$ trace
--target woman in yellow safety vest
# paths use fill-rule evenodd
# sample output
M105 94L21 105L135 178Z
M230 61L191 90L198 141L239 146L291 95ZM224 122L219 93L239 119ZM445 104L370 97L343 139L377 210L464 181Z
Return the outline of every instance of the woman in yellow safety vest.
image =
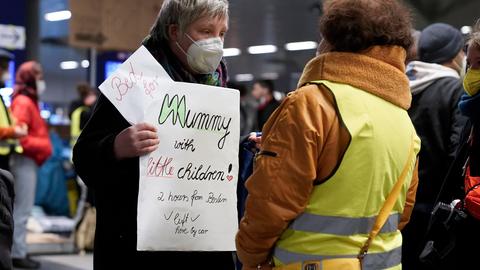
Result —
M0 167L2 169L9 170L9 156L12 151L21 152L22 150L18 142L16 139L27 135L28 127L24 124L16 125L11 117L8 109L6 106L2 96L0 96ZM10 53L4 50L0 49L0 88L3 88L5 85L5 81L9 75L8 70L9 61L13 60L13 54Z
M246 203L245 215L240 224L236 240L238 256L246 269L290 269L328 270L379 269L401 269L401 252L402 238L399 230L407 223L413 206L417 184L416 169L416 156L419 151L420 143L407 112L412 100L404 65L406 51L412 43L410 16L406 8L395 0L337 0L324 2L320 30L324 39L318 55L307 64L299 82L299 88L288 96L264 126L261 150L257 157L254 172L246 184L249 194Z

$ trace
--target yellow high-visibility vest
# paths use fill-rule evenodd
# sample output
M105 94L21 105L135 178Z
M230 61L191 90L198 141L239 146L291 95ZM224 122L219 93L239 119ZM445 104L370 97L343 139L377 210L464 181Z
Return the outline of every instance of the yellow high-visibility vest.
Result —
M405 164L409 164L409 171L401 193L387 221L378 235L372 242L368 253L363 260L363 269L401 269L401 252L402 238L398 225L406 200L406 194L411 182L416 160L408 157L413 135L415 156L420 151L420 142L406 110L367 92L351 86L327 81L316 81L311 83L325 85L333 94L338 111L339 118L350 134L351 140L341 162L333 175L325 182L315 187L305 211L294 220L276 243L274 254L275 265L283 265L292 263L333 258L356 258L367 239L378 214L388 196L404 168Z
M20 145L18 140L14 139L3 139L5 140L0 140L0 155L4 156L10 154L12 150L13 150L18 153L22 153L23 149ZM4 128L12 126L13 122L10 116L9 110L6 107L2 97L0 95L0 102L1 100L0 109L0 128Z
M85 106L81 106L79 107L73 111L71 118L70 135L71 136L70 143L72 149L81 133L80 125L81 121L81 117L82 113L89 109Z

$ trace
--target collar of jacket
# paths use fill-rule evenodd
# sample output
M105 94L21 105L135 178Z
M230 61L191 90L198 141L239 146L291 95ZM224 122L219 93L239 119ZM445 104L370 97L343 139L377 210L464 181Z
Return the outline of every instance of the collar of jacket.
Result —
M406 110L410 107L412 98L409 86L409 82L405 72L405 62L406 52L402 47L396 46L373 46L365 51L358 53L336 52L331 52L319 55L310 61L305 67L299 82L300 87L312 81L321 80L328 80L333 82L342 83L350 85L377 96L385 100Z

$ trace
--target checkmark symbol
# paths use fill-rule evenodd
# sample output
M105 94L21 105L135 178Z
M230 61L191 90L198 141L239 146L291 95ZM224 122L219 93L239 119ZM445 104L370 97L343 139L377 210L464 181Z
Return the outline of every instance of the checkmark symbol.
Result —
M168 217L164 214L164 216L167 221L170 220L171 216L172 218L173 212L172 210L170 214Z
M191 218L191 221L194 222L200 217L200 213L195 219Z

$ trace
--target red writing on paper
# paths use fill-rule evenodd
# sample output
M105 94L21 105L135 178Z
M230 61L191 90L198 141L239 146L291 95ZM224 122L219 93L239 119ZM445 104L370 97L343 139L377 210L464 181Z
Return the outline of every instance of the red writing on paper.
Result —
M155 158L151 157L148 159L147 166L147 176L152 177L165 177L170 178L174 176L174 168L172 165L173 158L171 158L160 156L159 158Z

